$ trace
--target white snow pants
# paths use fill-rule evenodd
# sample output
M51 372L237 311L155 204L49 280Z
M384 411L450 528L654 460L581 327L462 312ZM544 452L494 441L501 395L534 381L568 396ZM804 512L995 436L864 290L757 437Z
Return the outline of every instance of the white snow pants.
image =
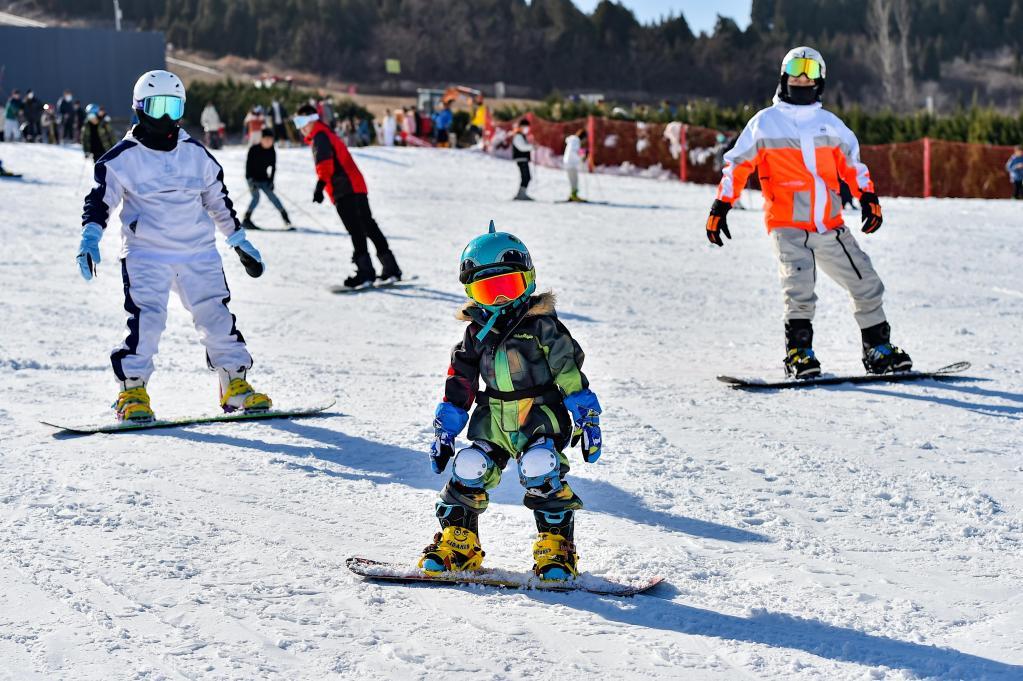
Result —
M785 320L802 319L813 320L817 298L814 292L818 268L848 291L852 299L855 318L861 330L887 321L882 305L884 287L869 258L859 247L853 235L846 228L842 227L824 233L812 232L796 228L775 228L770 232L779 260L779 270L784 296Z
M575 166L566 166L565 170L569 179L571 192L574 194L578 193L579 183L579 169Z
M18 121L4 118L4 140L8 142L15 142L21 140L20 127Z
M111 355L113 369L119 381L137 377L148 382L154 369L153 358L157 353L159 341L166 324L169 293L173 288L186 310L192 314L194 325L206 350L207 365L212 369L227 368L234 370L251 367L252 360L246 348L244 339L235 326L235 318L228 309L230 295L220 258L215 253L213 257L182 263L170 263L128 256L121 260L125 299L124 307L128 315L128 337Z

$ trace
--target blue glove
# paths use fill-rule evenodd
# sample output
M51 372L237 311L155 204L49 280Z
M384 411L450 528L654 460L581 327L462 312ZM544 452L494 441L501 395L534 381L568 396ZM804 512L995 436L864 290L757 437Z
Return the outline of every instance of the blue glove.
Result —
M230 236L227 240L227 244L235 249L248 275L254 278L258 278L263 272L265 268L258 250L247 240L245 230L241 228Z
M81 240L78 254L76 258L82 277L87 281L91 280L96 273L97 267L101 260L99 249L99 242L103 233L102 227L95 223L88 223L83 227Z
M435 473L440 474L446 467L448 462L454 455L455 438L462 431L469 419L468 412L448 402L440 402L436 408L434 421L435 437L430 449L431 467Z
M564 404L571 414L576 428L570 445L574 446L580 442L584 461L591 463L597 461L602 452L602 441L599 420L601 409L597 396L588 388L564 397Z

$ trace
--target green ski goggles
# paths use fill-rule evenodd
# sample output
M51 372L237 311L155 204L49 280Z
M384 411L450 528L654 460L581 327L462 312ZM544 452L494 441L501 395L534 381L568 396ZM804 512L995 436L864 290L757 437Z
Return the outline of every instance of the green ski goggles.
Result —
M181 119L184 113L185 103L183 99L179 97L170 95L153 95L142 100L142 109L145 114L153 118L160 118L166 115L172 120L176 121Z

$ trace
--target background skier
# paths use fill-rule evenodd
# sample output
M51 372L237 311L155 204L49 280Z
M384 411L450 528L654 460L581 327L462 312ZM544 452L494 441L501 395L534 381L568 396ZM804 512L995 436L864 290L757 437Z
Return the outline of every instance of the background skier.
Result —
M82 236L77 260L82 276L91 281L100 262L99 243L111 212L123 201L121 265L129 332L123 344L111 354L112 365L121 390L114 406L119 419L142 422L155 419L146 386L154 369L153 358L166 323L169 292L174 289L192 317L206 350L208 367L218 372L222 409L256 411L269 409L272 400L252 388L245 376L253 362L227 304L231 298L214 237L214 226L226 236L228 245L235 249L251 277L263 273L262 257L249 242L237 219L223 179L223 170L208 151L179 127L185 104L185 88L176 75L159 70L144 73L133 89L133 107L139 121L120 142L95 164L94 186L85 199Z
M487 509L490 489L497 487L504 469L513 458L526 493L522 503L533 511L538 533L533 549L535 573L544 580L564 580L578 574L574 540L574 512L584 504L564 479L570 468L563 449L581 440L584 461L595 462L601 454L600 405L581 369L585 355L555 314L553 293L535 296L535 271L527 247L512 234L496 232L492 221L489 232L472 240L462 252L459 278L471 300L460 311L459 319L468 322L462 341L453 349L443 401L435 408L435 440L430 451L433 470L441 474L452 457L451 476L435 506L441 530L424 552L419 566L429 573L480 569L484 557L478 536L478 515ZM455 439L467 424L471 445L455 453ZM477 393L481 377L487 390Z
M1013 183L1014 190L1013 194L1015 199L1023 199L1023 145L1015 147L1013 154L1006 163L1006 169L1009 174L1010 181Z
M116 143L115 134L108 120L100 115L100 108L95 104L89 104L86 108L86 121L81 132L81 140L83 151L86 157L91 157L95 163Z
M242 223L244 227L252 229L259 229L251 220L252 215L260 200L260 192L265 193L269 200L279 212L287 228L291 229L292 225L288 215L281 202L274 192L274 178L276 171L276 153L274 147L274 132L269 128L265 128L258 144L251 145L248 151L246 163L246 176L251 198Z
M816 272L818 267L848 291L853 301L855 317L861 329L864 367L871 373L907 370L913 366L909 355L889 342L890 329L882 305L883 285L870 260L844 225L838 180L842 176L861 201L863 233L873 233L882 225L882 214L867 167L859 160L859 145L855 136L837 116L822 109L820 101L826 78L825 62L817 50L801 46L788 52L782 62L774 105L757 113L746 126L732 149L726 153L723 174L705 229L710 242L722 247L721 235L731 239L725 216L739 197L749 175L757 169L765 198L765 221L780 262L780 272L785 300L786 372L796 378L809 378L820 374L820 365L812 349Z
M570 186L570 193L568 201L573 202L580 202L585 201L578 195L579 181L579 171L582 163L583 157L580 152L582 141L586 139L587 134L585 129L581 129L573 134L568 136L565 141L565 149L563 157L563 165L566 171Z
M23 113L24 107L24 103L21 98L20 91L15 88L6 102L4 116L4 141L9 142L15 142L21 140L21 133L20 129L21 123L20 119Z
M353 251L352 259L357 271L343 282L347 288L360 288L372 285L377 278L367 246L367 239L373 242L382 269L379 278L382 283L392 283L401 279L402 273L384 235L373 217L368 200L368 190L364 179L346 146L321 120L313 105L304 105L298 111L293 122L305 138L305 142L311 145L318 179L313 196L314 203L323 203L325 193L334 204L337 212L352 239Z
M526 192L531 179L530 164L533 147L528 138L530 127L528 119L522 119L514 131L512 141L512 158L517 163L520 175L520 187L514 200L533 200Z

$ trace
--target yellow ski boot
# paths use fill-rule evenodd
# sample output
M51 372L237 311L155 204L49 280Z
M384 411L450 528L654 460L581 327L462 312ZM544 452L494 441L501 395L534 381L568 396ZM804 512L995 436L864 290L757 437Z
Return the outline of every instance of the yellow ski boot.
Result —
M220 403L224 411L229 413L241 410L245 412L259 412L269 410L272 406L272 401L267 395L256 392L245 378L245 370L232 371L225 369L219 369L218 373L220 381Z
M143 423L155 420L155 416L150 404L150 398L145 388L145 384L141 379L131 378L121 382L121 390L113 407L116 412L118 420L136 423Z
M476 571L481 567L485 553L481 548L479 540L475 532L465 528L451 525L434 535L434 543L426 547L418 565L426 574L437 575L446 572Z
M574 543L559 534L540 532L533 546L534 572L541 580L560 581L572 579L578 575L577 566L578 557L575 553Z

